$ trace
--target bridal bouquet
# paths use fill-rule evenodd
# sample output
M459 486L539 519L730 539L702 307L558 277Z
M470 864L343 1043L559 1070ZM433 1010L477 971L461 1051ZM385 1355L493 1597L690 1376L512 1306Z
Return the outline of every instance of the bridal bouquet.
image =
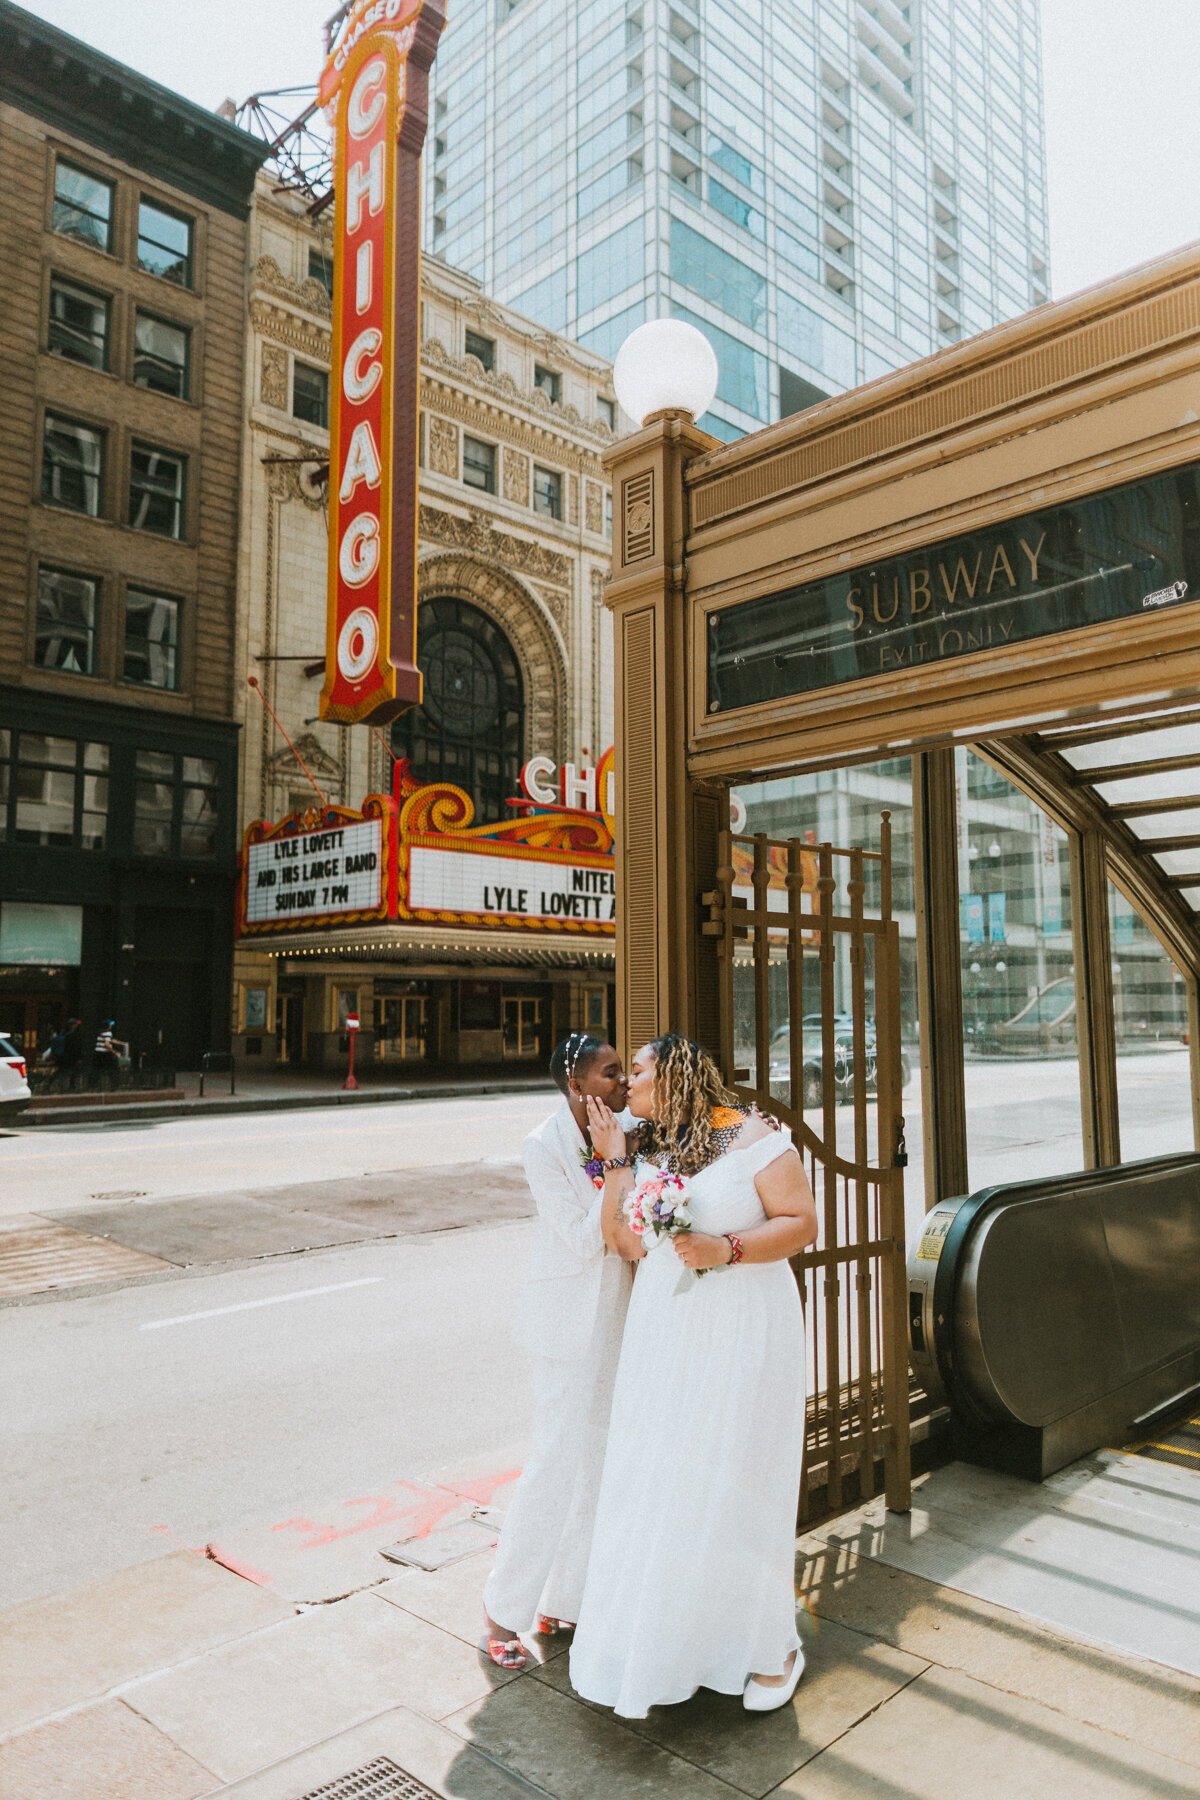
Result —
M631 1231L653 1245L666 1238L673 1238L693 1230L690 1210L691 1188L687 1179L661 1170L652 1170L631 1192L624 1203L624 1210ZM683 1268L675 1293L687 1292L697 1277L710 1271Z

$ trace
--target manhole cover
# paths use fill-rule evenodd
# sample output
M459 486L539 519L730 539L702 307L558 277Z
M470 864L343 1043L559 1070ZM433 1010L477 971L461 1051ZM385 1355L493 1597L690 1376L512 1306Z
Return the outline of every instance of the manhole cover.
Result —
M89 1198L95 1200L104 1200L119 1201L130 1200L147 1196L148 1190L116 1190L90 1194Z
M377 1758L369 1763L301 1796L299 1800L439 1800L436 1791L421 1782L387 1758Z

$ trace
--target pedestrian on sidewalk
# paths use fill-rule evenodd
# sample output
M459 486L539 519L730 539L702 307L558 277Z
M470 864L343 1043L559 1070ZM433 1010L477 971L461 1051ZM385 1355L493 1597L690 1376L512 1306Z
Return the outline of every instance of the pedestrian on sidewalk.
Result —
M565 1100L523 1143L523 1164L539 1215L528 1279L512 1336L535 1357L534 1443L507 1513L493 1570L484 1588L488 1656L501 1668L522 1669L527 1661L519 1636L534 1627L543 1636L573 1630L582 1592L624 1318L632 1282L630 1265L605 1245L601 1219L604 1171L588 1137L587 1098L602 1100L607 1116L624 1117L627 1083L617 1051L598 1037L575 1031L554 1049L549 1070Z
M110 1019L102 1024L95 1042L92 1060L93 1067L100 1076L115 1077L122 1066L128 1066L128 1044L115 1038L115 1020Z

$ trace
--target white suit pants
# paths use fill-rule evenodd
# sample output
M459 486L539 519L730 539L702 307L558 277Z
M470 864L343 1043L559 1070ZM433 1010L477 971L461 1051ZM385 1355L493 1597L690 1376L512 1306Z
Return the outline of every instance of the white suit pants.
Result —
M617 1355L600 1353L594 1340L590 1356L570 1361L535 1360L534 1442L506 1515L494 1566L484 1589L484 1608L491 1619L516 1633L530 1630L539 1612L573 1622L577 1619L587 1567L597 1497L603 1464Z

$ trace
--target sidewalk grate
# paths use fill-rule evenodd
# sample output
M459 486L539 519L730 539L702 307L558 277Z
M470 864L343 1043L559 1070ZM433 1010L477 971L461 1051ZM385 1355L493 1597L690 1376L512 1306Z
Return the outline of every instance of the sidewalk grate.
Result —
M326 1784L301 1796L299 1800L439 1800L436 1791L421 1782L387 1758L381 1757Z

